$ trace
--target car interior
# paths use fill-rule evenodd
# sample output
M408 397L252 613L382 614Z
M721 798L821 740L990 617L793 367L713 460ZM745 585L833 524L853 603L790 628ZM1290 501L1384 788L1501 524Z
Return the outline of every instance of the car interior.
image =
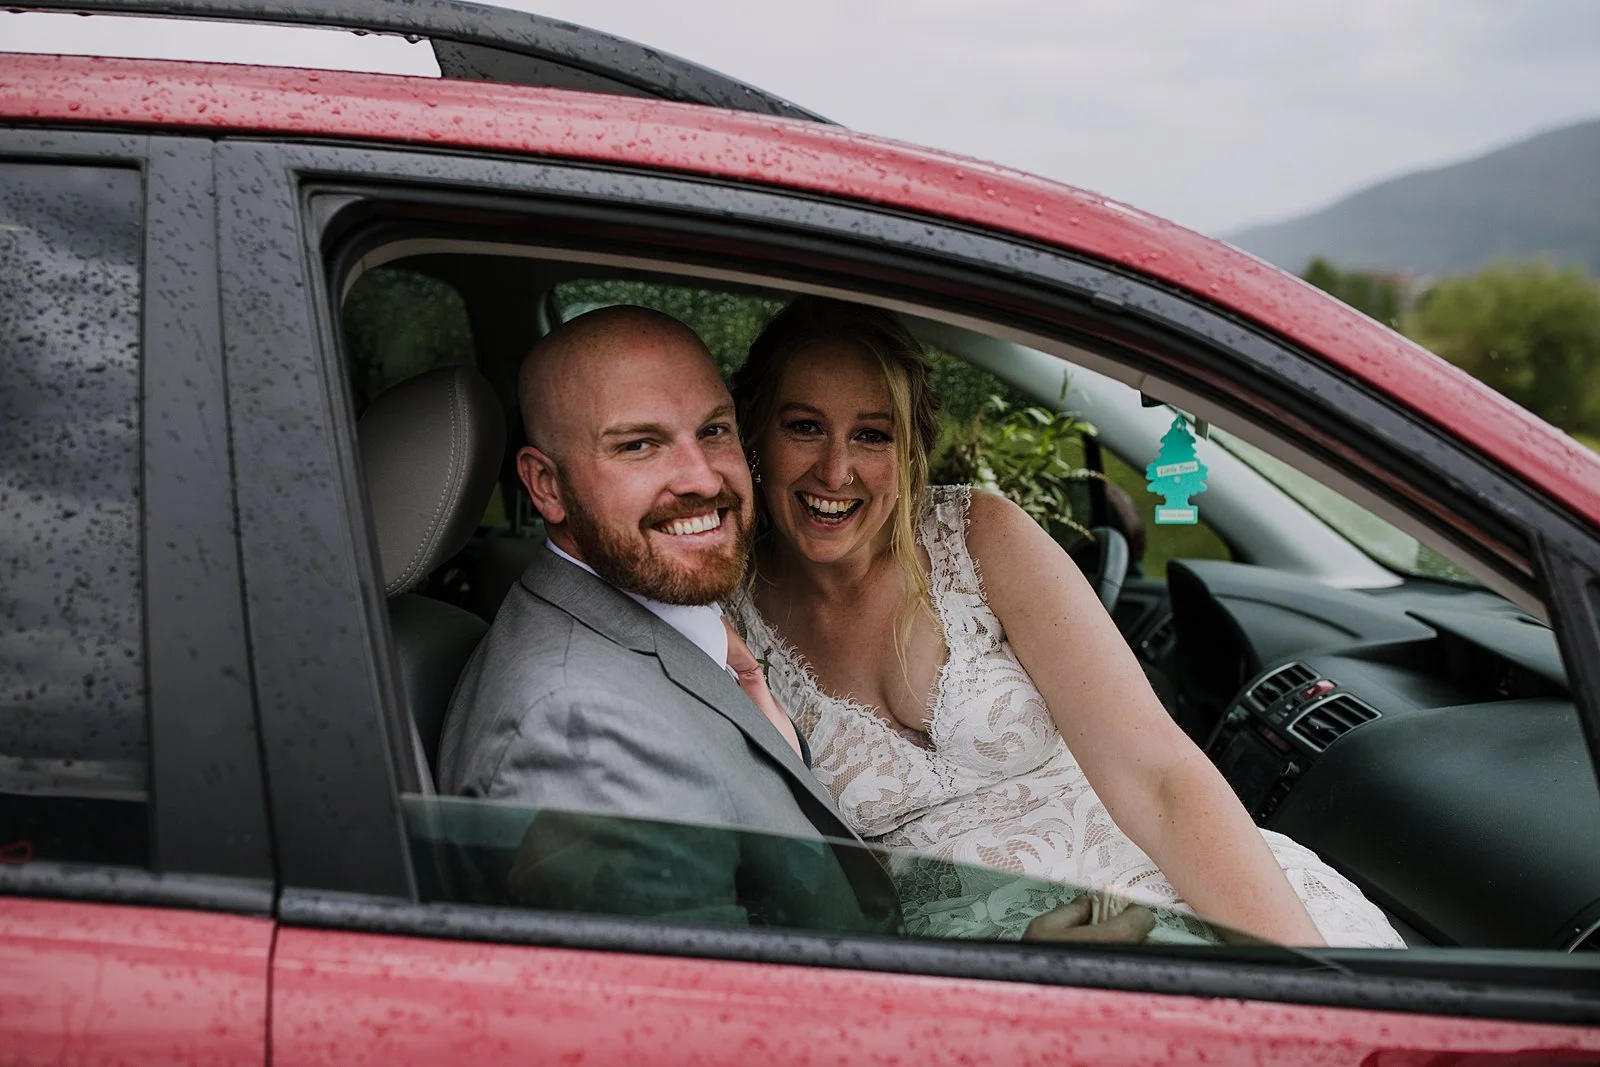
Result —
M1052 446L1073 470L1068 514L1051 515L1050 531L1083 567L1173 718L1215 763L1257 822L1309 846L1383 908L1411 947L1600 950L1600 799L1559 648L1538 601L1509 587L1447 540L1245 421L1208 423L1181 392L1143 379L1100 352L1044 353L992 332L899 307L933 355L951 430L944 470L963 474L958 417L998 419L1032 405L1073 420ZM420 248L399 244L366 255L339 279L339 323L396 668L413 738L406 750L429 793L441 726L455 680L544 535L511 461L523 440L514 387L521 355L552 325L607 303L646 303L678 316L699 332L726 373L790 292L778 286L641 264L584 262L466 242ZM1156 524L1145 472L1174 418L1190 427L1210 477L1195 527Z

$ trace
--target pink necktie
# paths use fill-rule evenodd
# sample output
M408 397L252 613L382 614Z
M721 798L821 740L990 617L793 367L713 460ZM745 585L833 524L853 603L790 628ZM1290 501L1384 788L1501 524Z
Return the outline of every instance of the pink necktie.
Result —
M733 672L742 690L763 713L799 757L801 751L797 735L792 723L777 704L768 687L762 666L725 617L723 621L728 635L728 666Z

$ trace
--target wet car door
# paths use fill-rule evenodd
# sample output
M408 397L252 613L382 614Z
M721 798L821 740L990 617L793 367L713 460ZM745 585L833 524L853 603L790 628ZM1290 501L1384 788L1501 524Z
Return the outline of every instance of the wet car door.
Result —
M239 487L242 544L282 888L274 965L273 1058L281 1064L341 1062L378 1051L386 1062L421 1062L458 1048L487 1063L566 1055L627 1062L723 1062L879 1053L942 1060L1093 1054L1105 1062L1197 1059L1219 1048L1357 1059L1383 1050L1481 1052L1581 1046L1584 996L1544 972L1535 995L1501 984L1376 963L1359 975L1340 962L1167 957L840 937L795 930L724 929L510 907L428 888L417 842L432 800L401 707L335 326L342 277L355 262L384 262L384 248L429 233L429 250L525 244L525 254L592 256L597 246L693 271L736 255L768 276L873 294L890 245L902 288L921 271L966 265L965 307L980 310L983 288L1042 253L993 236L954 235L865 209L644 173L627 176L543 163L437 157L398 151L230 142L218 147L223 294L235 450L254 477ZM1548 1020L1508 1029L1486 1017ZM1201 315L1188 305L1169 309L1192 325ZM1093 303L1081 292L1069 298L1075 311ZM1218 1016L1215 997L1234 1005Z
M216 302L210 144L176 139L38 130L0 130L0 466L0 875L0 1058L9 1063L264 1063L273 892L235 553Z

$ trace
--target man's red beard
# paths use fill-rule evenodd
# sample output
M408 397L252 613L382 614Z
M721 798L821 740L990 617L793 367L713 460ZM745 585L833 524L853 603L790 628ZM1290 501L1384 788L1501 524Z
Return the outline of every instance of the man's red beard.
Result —
M668 506L651 511L632 531L606 527L574 497L565 501L568 530L582 558L603 580L620 589L659 602L680 605L705 605L724 599L734 593L745 573L752 537L748 502L727 488L715 497L681 497ZM649 535L654 527L670 520L704 514L714 509L724 512L722 522L732 524L734 538L721 548L705 551L697 564L686 565L657 553Z

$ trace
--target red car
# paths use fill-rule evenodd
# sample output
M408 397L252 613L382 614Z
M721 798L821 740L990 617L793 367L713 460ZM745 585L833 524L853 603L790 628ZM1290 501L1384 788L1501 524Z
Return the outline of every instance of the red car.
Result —
M529 15L445 1L22 0L11 8L266 22L408 36L433 47L443 78L18 54L0 62L0 1063L962 1063L1600 1063L1600 458L1383 326L1240 251L1093 195L1005 169L852 133L751 87L630 43ZM896 309L938 352L947 409L993 394L1077 411L1067 451L1087 468L1081 510L1051 523L1075 547L1162 699L1259 820L1311 847L1386 911L1406 951L964 942L521 906L504 891L504 867L532 813L433 793L432 759L453 681L539 536L500 442L518 440L513 382L519 356L554 323L599 303L650 302L685 317L730 364L763 316L793 294L819 292ZM1197 528L1146 524L1155 501L1140 485L1176 412L1193 425L1210 480ZM368 432L391 387L460 364L488 382L475 407L417 409L408 434ZM487 494L415 521L413 506L472 474ZM387 583L379 559L394 544L416 547L408 578Z

